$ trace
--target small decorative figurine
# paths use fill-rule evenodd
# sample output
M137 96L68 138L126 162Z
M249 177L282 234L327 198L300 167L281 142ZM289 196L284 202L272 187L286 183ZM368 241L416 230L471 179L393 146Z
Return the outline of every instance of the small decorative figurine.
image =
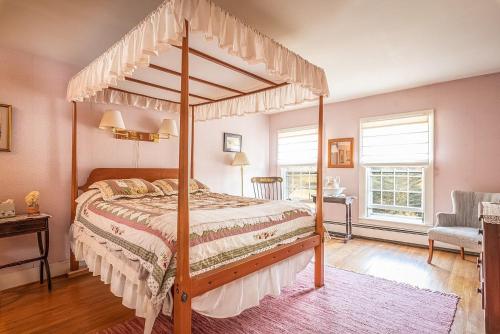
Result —
M26 195L25 200L27 207L27 213L30 214L37 214L40 212L39 209L39 192L37 191L33 191Z
M0 203L0 218L4 218L11 217L15 216L15 207L14 202L12 199L8 199L5 201Z

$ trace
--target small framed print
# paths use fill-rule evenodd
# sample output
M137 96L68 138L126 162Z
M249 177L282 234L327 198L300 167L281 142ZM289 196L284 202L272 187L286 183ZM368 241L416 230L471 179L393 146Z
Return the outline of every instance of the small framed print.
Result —
M242 135L235 134L229 133L224 133L223 142L223 151L226 152L241 152L242 142Z
M12 105L0 104L0 151L11 152L12 128Z
M354 168L353 157L353 150L354 146L353 144L354 138L339 138L328 140L328 168Z

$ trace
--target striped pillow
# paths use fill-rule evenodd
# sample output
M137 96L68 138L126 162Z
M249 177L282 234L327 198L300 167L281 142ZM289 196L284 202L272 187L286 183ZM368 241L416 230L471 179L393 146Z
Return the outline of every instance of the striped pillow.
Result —
M165 195L174 195L178 194L178 179L161 179L153 182L153 184L162 190ZM189 193L206 192L210 191L206 185L195 179L189 179Z
M134 178L132 179L116 179L104 180L93 183L89 188L94 189L99 189L104 200L112 200L120 198L137 198L145 196L160 196L164 194L160 189L153 184L145 180Z

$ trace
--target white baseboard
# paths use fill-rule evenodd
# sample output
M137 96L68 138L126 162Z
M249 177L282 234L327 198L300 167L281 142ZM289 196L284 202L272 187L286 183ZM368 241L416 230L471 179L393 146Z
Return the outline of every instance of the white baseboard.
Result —
M428 237L426 233L422 232L422 229L416 230L406 230L386 229L370 225L354 224L352 228L352 233L354 237L357 236L403 243L424 246L428 246ZM332 224L326 223L325 225L328 231L338 233L345 233L345 223L340 224L335 222ZM435 247L450 250L459 250L459 247L441 242L435 242Z
M0 291L19 286L39 281L39 266L35 265L34 267L21 269L17 270L7 271L3 273L0 270ZM69 259L68 260L50 263L50 269L52 277L60 276L66 274L69 270Z

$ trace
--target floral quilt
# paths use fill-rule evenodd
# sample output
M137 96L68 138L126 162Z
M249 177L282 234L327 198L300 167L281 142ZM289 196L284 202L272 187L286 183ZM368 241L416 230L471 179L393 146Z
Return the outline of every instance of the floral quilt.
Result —
M190 269L193 276L283 244L292 242L299 238L311 235L314 231L314 214L307 205L286 201L268 201L209 192L190 194ZM174 284L176 261L177 210L177 196L165 196L119 199L111 201L105 201L97 190L91 190L79 196L76 216L72 234L74 240L84 237L90 237L110 250L121 251L128 259L140 262L141 270L145 270L148 296L154 304L160 303L166 297L166 292Z

